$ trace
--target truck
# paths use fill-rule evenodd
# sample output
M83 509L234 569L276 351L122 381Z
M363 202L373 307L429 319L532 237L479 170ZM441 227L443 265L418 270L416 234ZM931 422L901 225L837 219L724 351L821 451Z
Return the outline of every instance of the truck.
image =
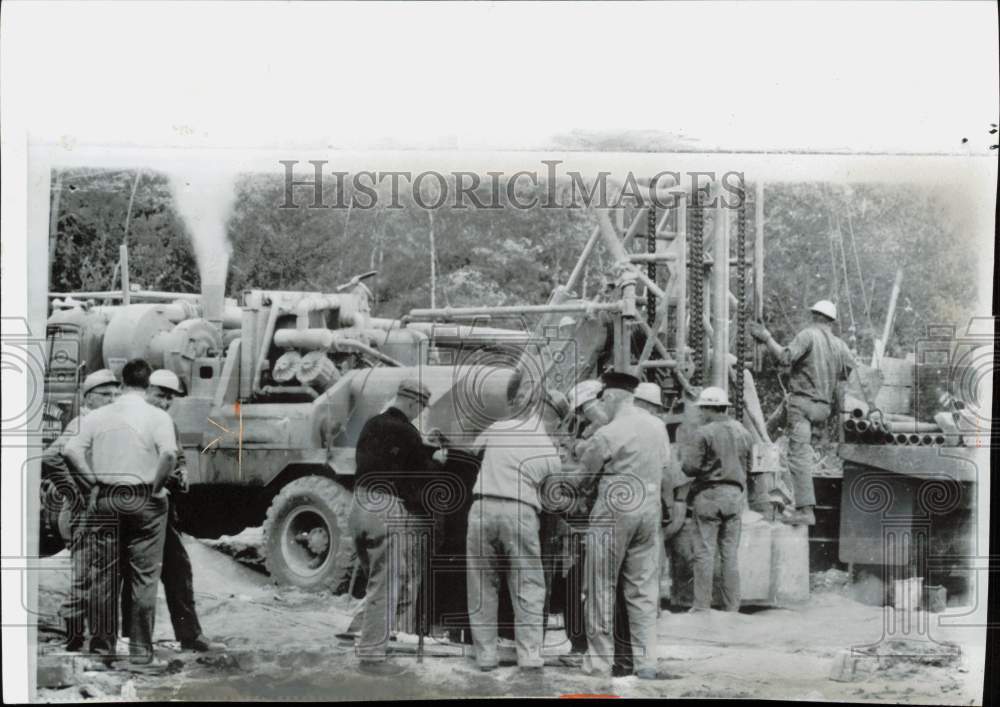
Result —
M665 422L673 436L684 419L684 403L704 384L732 390L733 415L760 418L744 398L744 372L754 359L747 324L761 312L763 274L762 195L745 188L736 207L719 198L723 186L714 180L697 190L668 180L640 182L638 201L621 220L608 208L593 208L596 223L566 282L557 286L546 303L495 307L417 308L398 320L373 317L366 272L330 293L249 289L234 299L224 297L224 282L203 282L200 294L152 292L123 286L121 291L50 293L52 309L47 328L46 412L54 434L77 414L77 384L88 372L106 367L116 372L131 357L176 372L188 391L171 406L188 470L190 491L178 508L184 530L198 537L216 537L263 525L267 570L276 581L309 589L342 588L351 576L351 540L347 521L355 468L354 447L363 424L386 405L402 378L417 377L432 390L431 404L416 423L424 433L435 429L459 453L489 425L511 414L508 390L514 377L568 392L579 382L610 368L629 371L661 387ZM609 257L605 288L590 298L579 297L580 282L600 243ZM441 496L460 499L475 463L458 453L442 478ZM42 504L51 530L57 505ZM775 595L766 577L759 591L764 600ZM459 521L444 534L465 537ZM127 252L123 251L121 273L127 273Z

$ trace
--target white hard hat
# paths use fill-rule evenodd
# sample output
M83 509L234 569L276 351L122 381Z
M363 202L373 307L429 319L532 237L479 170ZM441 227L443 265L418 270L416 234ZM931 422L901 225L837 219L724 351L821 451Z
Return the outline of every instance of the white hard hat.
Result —
M595 380L586 380L577 384L571 393L571 399L570 403L575 411L587 403L597 399L602 391L603 387L602 382Z
M634 394L636 400L640 400L662 407L662 396L660 387L656 383L648 382L642 382L636 388Z
M700 407L724 407L730 405L727 395L721 388L715 387L706 387L699 395L696 405Z
M576 320L572 317L567 315L561 318L558 324L560 328L569 326L573 326L576 324Z
M816 312L825 316L832 320L837 320L837 312L835 304L828 300L819 300L809 310L813 312Z
M183 395L183 390L178 377L171 371L164 369L159 369L150 373L149 381L149 385L160 387L173 392L178 395Z
M100 369L88 375L84 380L81 391L84 396L96 388L101 386L110 384L117 385L119 384L111 370L107 369Z

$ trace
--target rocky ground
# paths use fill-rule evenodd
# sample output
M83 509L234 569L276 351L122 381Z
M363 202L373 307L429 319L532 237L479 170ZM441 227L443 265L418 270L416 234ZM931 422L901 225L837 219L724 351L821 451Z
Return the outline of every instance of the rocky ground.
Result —
M946 615L918 614L906 634L897 614L855 602L848 596L845 573L814 573L810 602L795 609L768 609L736 614L663 611L658 624L660 681L641 681L634 677L604 680L583 675L570 667L551 665L540 678L524 678L513 663L513 648L506 647L507 664L491 674L479 673L466 647L428 639L423 663L416 663L413 645L405 640L394 643L395 659L408 668L399 678L376 678L357 673L352 645L335 637L349 626L358 602L274 586L254 565L255 531L214 543L215 548L189 538L199 613L207 634L228 644L226 652L206 655L180 651L173 638L165 603L160 597L156 629L158 655L173 663L170 674L151 677L107 669L90 658L61 654L61 636L54 632L54 614L68 585L65 553L49 559L39 581L39 660L52 687L38 690L43 701L128 699L235 700L400 699L597 694L643 697L705 697L925 704L981 704L983 629L938 625L968 623L958 617L968 610L950 606ZM545 641L553 663L569 648L561 631L549 631ZM252 566L232 559L238 555Z

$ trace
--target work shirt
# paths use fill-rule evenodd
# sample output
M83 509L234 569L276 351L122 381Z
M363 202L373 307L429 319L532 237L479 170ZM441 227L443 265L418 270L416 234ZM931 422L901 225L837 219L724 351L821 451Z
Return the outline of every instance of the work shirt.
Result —
M359 487L371 486L387 489L404 502L404 506L410 513L424 513L421 498L423 488L429 480L430 473L437 466L417 429L400 410L394 407L390 407L383 412L369 419L361 430L356 447L356 467L355 484Z
M179 454L174 424L169 414L147 403L141 392L127 391L114 402L92 412L80 420L79 433L67 441L63 451L73 450L89 456L91 468L100 484L153 484L160 455L166 452Z
M722 483L736 485L745 491L747 475L751 465L752 439L742 424L730 418L711 422L700 427L692 433L682 448L682 462L684 474L694 478L689 498L691 499L708 486Z
M48 468L46 474L47 478L58 487L69 489L73 488L72 484L80 481L75 475L61 454L67 442L75 436L79 429L80 420L92 411L83 405L80 411L80 415L69 422L60 435L43 451L42 462L44 466Z
M800 395L815 401L833 405L836 385L839 381L846 380L850 372L856 365L853 357L845 342L832 333L828 326L813 324L800 331L778 357L781 364L790 367L789 380L789 394Z
M522 502L541 512L543 508L541 488L549 476L561 472L561 462L558 452L547 435L540 416L536 416L527 420L519 419L506 420L495 423L485 430L475 442L474 447L485 450L478 477L472 489L473 494L509 499Z
M669 438L663 422L651 414L634 406L621 409L613 420L596 431L592 437L582 455L584 465L591 474L599 472L598 487L599 496L610 493L634 499L638 510L654 504L659 507L664 479L669 474L670 458ZM618 483L624 485L619 492L614 488Z

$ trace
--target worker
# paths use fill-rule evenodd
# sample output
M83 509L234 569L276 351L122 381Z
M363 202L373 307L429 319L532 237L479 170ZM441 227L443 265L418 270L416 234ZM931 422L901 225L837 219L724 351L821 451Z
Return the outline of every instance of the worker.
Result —
M586 630L584 623L584 604L585 582L584 572L586 529L592 500L583 493L576 493L574 500L574 508L567 510L566 516L570 529L566 551L565 585L566 589L564 616L565 631L571 647L571 664L581 661L587 650ZM578 460L586 442L607 420L599 398L603 390L603 384L598 380L586 380L577 384L570 394L569 401L574 415L572 424L573 438L569 442L574 460Z
M812 323L798 333L787 347L780 346L761 322L752 322L750 328L751 336L763 343L780 364L790 368L788 396L786 406L786 420L789 431L788 463L794 485L796 512L786 521L794 524L815 525L815 494L813 484L815 453L813 449L813 434L821 434L824 424L833 412L838 382L846 380L856 365L846 343L832 332L831 326L837 318L836 306L828 300L820 300L811 307Z
M504 573L513 606L517 663L523 671L541 670L544 662L542 654L545 615L545 583L540 544L540 515L543 510L543 488L549 478L561 471L561 460L552 439L570 410L566 398L556 390L534 388L525 382L515 399L516 417L494 423L473 442L473 453L484 452L478 476L473 487L467 534L467 606L477 665L485 673L498 667L497 649L499 592Z
M60 532L68 546L71 558L71 581L69 590L60 610L66 629L66 650L73 653L82 650L85 640L91 574L90 570L91 560L86 548L84 528L85 511L91 489L84 479L73 473L62 456L66 444L79 430L80 420L90 413L114 401L119 393L119 384L110 370L100 369L88 375L81 386L82 403L79 416L70 421L59 437L43 451L43 477L55 485L56 495L48 502L61 502L59 517ZM90 650L110 650L111 646L103 645L92 636Z
M176 507L176 495L187 492L187 479L183 456L179 455L177 464L167 482L169 508L161 571L161 579L175 637L182 649L204 652L225 649L226 645L208 639L203 633L196 613L191 562L183 543ZM148 403L164 411L168 411L175 396L184 395L180 380L171 370L159 369L151 373L145 398ZM123 633L128 634L131 598L127 581L122 590L122 607Z
M694 479L689 495L695 532L693 569L694 581L693 612L711 609L716 548L721 559L722 579L720 591L725 611L738 611L740 604L738 553L747 477L750 467L753 441L749 432L738 422L727 414L729 403L725 391L714 386L702 390L696 402L701 414L701 424L682 448L683 472Z
M86 541L93 544L94 558L91 597L91 629L95 636L114 646L117 633L117 613L121 572L118 543L124 543L124 554L129 564L132 600L129 637L129 669L139 672L161 671L167 665L154 656L152 637L169 507L164 484L177 463L178 448L173 421L167 413L148 404L144 399L152 368L142 358L127 361L122 370L123 394L114 402L92 412L81 420L79 434L67 442L63 454L81 476L98 487L92 511L88 512Z
M583 485L597 482L597 496L590 515L585 572L588 586L586 614L588 649L583 668L585 673L609 677L612 673L614 597L619 578L623 584L636 675L642 679L656 679L655 643L659 573L659 527L662 518L661 499L663 480L669 465L669 442L663 422L634 405L634 392L640 381L628 373L611 371L603 375L604 389L601 402L611 421L596 431L582 454Z
M397 615L405 615L416 603L422 557L419 552L420 540L408 542L421 513L420 493L429 471L445 460L445 450L431 451L412 422L429 405L431 390L416 378L406 378L399 383L394 397L384 411L368 420L362 428L357 442L355 488L350 520L356 550L362 568L369 576L365 599L358 650L361 672L384 676L399 674L404 668L387 661L387 645L395 628Z

